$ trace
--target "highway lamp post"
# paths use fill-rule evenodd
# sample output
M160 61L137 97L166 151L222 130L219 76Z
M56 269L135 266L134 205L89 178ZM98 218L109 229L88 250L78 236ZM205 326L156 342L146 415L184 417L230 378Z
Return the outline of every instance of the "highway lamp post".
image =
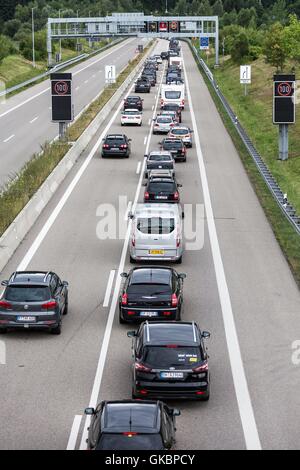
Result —
M61 61L62 55L62 42L60 37L59 44L59 61ZM61 34L61 25L59 25L59 34ZM61 17L61 13L60 15L61 9L59 9L59 20Z
M168 0L166 0L166 6L165 13L168 14Z
M34 69L36 67L35 56L35 36L34 19L34 10L38 7L33 7L32 10L32 61Z

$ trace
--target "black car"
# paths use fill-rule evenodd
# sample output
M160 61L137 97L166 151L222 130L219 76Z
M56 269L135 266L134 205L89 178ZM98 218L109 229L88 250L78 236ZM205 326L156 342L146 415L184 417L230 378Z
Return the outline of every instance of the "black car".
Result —
M210 336L210 332L201 332L199 328L195 322L151 322L145 321L137 331L128 332L128 336L134 338L132 347L134 360L133 369L133 391L132 396L137 398L150 397L172 399L192 399L204 401L208 401L210 396L210 378L206 348L204 344L204 339Z
M181 107L178 104L166 103L161 107L161 109L164 113L165 114L169 111L175 111L177 115L178 119L178 122L181 123L182 121L182 111Z
M169 52L167 51L163 51L162 53L161 51L161 56L162 60L168 60L169 56Z
M171 72L167 74L166 79L166 84L177 83L178 80L181 84L181 75L176 72Z
M131 140L126 135L122 134L111 134L106 136L103 140L102 149L102 158L113 156L121 156L127 158L129 157L131 152L131 148L130 144Z
M146 77L136 80L138 81L135 84L135 92L138 93L150 93L151 89L151 85L150 80Z
M124 110L129 109L137 109L140 111L144 110L143 109L143 99L142 99L138 96L128 96L128 97L124 99Z
M119 300L119 317L120 323L138 321L148 319L180 320L183 309L183 285L186 275L182 273L178 274L172 267L148 266L146 267L139 267L132 269L128 274L123 272L121 276L125 279L121 292Z
M175 424L176 416L180 416L180 411L169 407L160 401L121 400L123 401L104 401L99 404L96 409L88 408L85 410L85 414L91 416L91 423L89 428L88 441L88 450L168 450L172 449L175 442L175 436L176 428Z
M0 301L0 333L6 333L8 329L45 329L49 331L53 334L59 335L61 331L62 316L68 314L68 283L65 281L61 281L57 274L53 272L33 271L20 271L12 274L9 280L2 281L1 285L6 287Z
M175 161L186 161L186 157L187 151L185 146L182 140L180 139L166 138L160 143L161 145L161 150L169 151L173 157Z
M172 176L166 177L150 176L147 183L145 183L144 202L147 203L160 203L164 202L171 203L180 203L180 198L179 189L182 185L177 183L175 179Z
M152 70L146 69L148 70L144 70L141 77L142 79L147 78L150 82L151 86L155 86L156 84L156 72L155 74Z

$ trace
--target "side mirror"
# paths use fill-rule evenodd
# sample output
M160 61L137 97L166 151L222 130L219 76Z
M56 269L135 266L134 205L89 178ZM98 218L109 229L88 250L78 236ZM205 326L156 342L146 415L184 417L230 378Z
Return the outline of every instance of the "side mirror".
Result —
M86 408L85 410L85 414L89 416L95 415L95 409L93 408Z
M144 158L148 158L148 155L146 154L145 153Z
M1 283L2 286L7 286L8 284L8 280L3 280Z
M190 133L194 133L194 131L190 129Z
M132 338L136 337L137 335L136 331L128 331L127 333L127 337Z
M128 218L131 219L135 218L134 217L133 213L131 212L128 213Z
M183 185L178 183L177 185L178 187L182 187Z
M128 276L129 275L125 272L124 272L119 275L123 278L127 278Z
M186 279L187 275L184 273L180 273L179 276L180 279Z
M180 416L181 414L180 410L178 409L173 409L173 416Z
M211 337L211 336L210 332L206 331L203 331L201 336L203 337L201 338L207 339Z
M66 281L63 281L62 285L63 283L63 286L68 287L69 285L70 284Z
M147 185L147 183L143 183L142 186L146 187Z

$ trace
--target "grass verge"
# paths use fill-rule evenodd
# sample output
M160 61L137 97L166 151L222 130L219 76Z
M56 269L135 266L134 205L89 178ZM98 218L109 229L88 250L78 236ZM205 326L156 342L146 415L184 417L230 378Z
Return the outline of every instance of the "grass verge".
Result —
M203 77L226 128L239 154L252 184L269 221L276 238L286 258L294 276L299 288L300 288L300 237L285 218L277 204L274 200L269 190L247 150L225 110L209 80L199 64L197 60L196 61L198 68ZM195 59L196 57L194 51L191 49Z

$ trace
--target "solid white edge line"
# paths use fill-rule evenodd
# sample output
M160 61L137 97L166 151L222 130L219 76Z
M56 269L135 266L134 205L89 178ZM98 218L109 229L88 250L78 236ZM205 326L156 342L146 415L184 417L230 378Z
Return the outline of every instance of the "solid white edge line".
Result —
M109 343L116 309L121 285L121 278L120 276L124 269L131 230L132 220L129 220L128 226L124 242L120 261L117 273L117 277L113 296L106 325L105 332L103 337L99 359L93 387L90 400L89 406L94 408L97 406L98 398L100 391ZM90 416L87 415L80 446L80 450L85 450L87 447L86 441L88 437L88 428L90 424ZM144 161L135 196L135 198L132 210L134 212L142 185L143 179L143 174L145 166L145 159ZM153 126L154 123L152 122L149 133L148 143L146 153L149 152L149 148L150 144ZM156 100L156 107L158 104L158 100ZM163 72L165 69L165 64L164 66Z
M250 450L261 450L261 445L252 405L245 372L235 323L228 286L225 273L214 217L205 165L195 116L193 106L185 64L183 58L183 66L185 77L185 82L194 132L195 141L199 166L205 206L206 210L207 222L213 259L222 311L225 332L234 385L247 449Z
M95 64L104 59L110 55L134 40L136 38L134 38L130 40L121 44L120 46L115 48L107 54L103 56L97 60L89 64L85 67L81 69L78 71L72 73L73 77ZM1 118L17 109L38 97L50 90L51 87L47 87L47 88L33 96L22 102L10 109L1 114L0 113L0 118Z
M115 270L111 270L110 273L107 285L105 296L103 303L103 307L108 307L110 299L112 287L113 285L115 273Z
M77 440L80 427L82 419L82 415L75 415L68 442L66 450L69 451L75 450Z
M30 124L33 124L37 119L38 121L39 116L36 117L30 121Z
M3 141L3 143L7 143L15 137L15 134L12 135Z
M137 174L141 173L140 172L142 163L140 162L138 162L136 173Z

